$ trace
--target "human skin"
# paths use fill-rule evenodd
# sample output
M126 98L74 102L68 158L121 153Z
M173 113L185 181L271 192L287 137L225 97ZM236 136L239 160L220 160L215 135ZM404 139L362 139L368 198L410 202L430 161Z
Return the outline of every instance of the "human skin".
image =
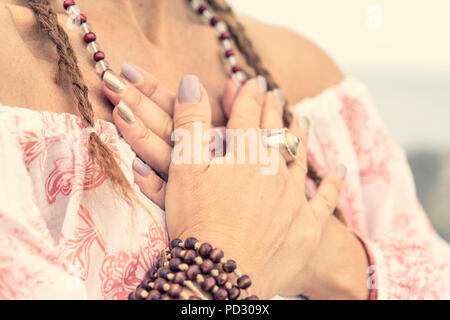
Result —
M185 74L195 72L202 80L211 102L213 125L226 125L226 118L220 105L223 89L228 79L217 53L217 39L209 27L199 24L197 18L185 4L184 0L170 1L95 1L79 0L79 4L90 20L113 69L117 69L124 60L132 61L146 70L150 70L172 92L176 92L179 79ZM3 31L3 40L0 46L0 69L9 77L0 81L0 95L2 104L49 111L75 113L75 106L67 84L59 85L53 81L57 58L54 48L45 34L39 33L34 15L19 0L1 0L0 5L0 26ZM325 54L312 44L294 33L280 28L270 27L242 18L258 52L292 104L306 97L315 95L324 89L339 82L343 78L338 69ZM313 270L304 276L309 280L299 279L305 289L302 293L313 298L365 298L366 293L365 284L367 263L360 244L340 222L332 218L328 224L321 241L307 269ZM78 31L70 31L69 36L78 56L80 67L90 91L90 96L97 119L112 121L111 105L103 96L101 83L93 68L90 55L86 51ZM67 17L61 10L60 21L64 26ZM327 271L331 266L336 272L331 275ZM348 279L347 274L358 275ZM335 265L343 266L336 271Z

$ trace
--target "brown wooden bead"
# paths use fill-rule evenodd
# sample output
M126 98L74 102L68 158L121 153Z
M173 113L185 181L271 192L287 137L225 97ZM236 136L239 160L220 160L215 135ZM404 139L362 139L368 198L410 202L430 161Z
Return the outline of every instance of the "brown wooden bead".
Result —
M136 291L135 296L137 300L145 300L148 296L148 292L144 289L140 287L136 289Z
M206 277L204 281L201 286L204 291L209 292L215 287L216 283L215 279L212 277Z
M163 268L165 267L161 268L157 271L157 275L160 279L161 278L167 279L167 276L170 272L171 271L167 268Z
M214 267L214 263L209 259L207 259L203 261L203 262L200 266L201 272L204 274L209 274Z
M198 244L198 240L195 238L191 237L185 240L185 248L188 249L195 249L195 246L197 242Z
M223 250L216 248L210 252L209 258L215 263L219 263L220 261L224 256Z
M147 299L145 300L160 300L161 298L161 293L157 290L151 290L148 295Z
M210 244L206 243L203 243L200 247L198 251L199 251L200 256L204 258L209 257L209 255L213 248Z
M248 297L244 300L259 300L259 299L256 295L253 295Z
M157 278L159 279L156 279L154 283L155 283L155 289L159 290L161 292L165 292L164 287L167 283L167 281L166 280L162 278Z
M157 268L155 267L151 269L147 272L147 277L153 281L156 280L157 276L156 274Z
M168 291L169 296L174 299L177 299L180 295L182 291L182 287L178 284L175 283L175 284L170 285L170 287Z
M214 300L225 300L228 296L228 294L226 290L222 288L220 289L215 293L214 292L213 298L214 296Z
M233 260L229 260L224 264L223 265L223 270L227 273L233 273L237 266L235 261Z
M187 277L185 273L186 272L177 272L175 275L174 280L173 278L173 283L179 284L180 285L184 285L184 281L186 281Z
M241 293L239 288L235 286L234 286L229 290L228 291L228 298L231 300L237 300L239 298L240 294Z
M218 285L222 286L223 285L228 281L228 277L226 273L222 272L220 272L218 276L215 278Z
M132 292L128 295L128 300L137 300L135 298L135 294L136 293Z
M174 258L170 260L169 265L170 269L174 271L179 271L179 267L182 263L181 259L179 258Z
M180 247L176 247L171 250L171 258L181 258L181 253L183 250L184 249Z
M178 239L173 239L170 243L170 249L172 250L174 248L179 246L180 244L181 242L182 244L182 240L181 240L177 238Z
M250 279L247 275L244 275L239 278L238 277L237 283L240 289L246 289L250 287L252 283Z
M151 290L150 284L153 283L153 280L149 279L145 280L141 283L141 285L144 289L148 291Z
M197 276L197 275L201 273L200 267L197 265L191 265L186 272L187 277L192 281L195 281Z
M191 250L186 251L186 252L183 258L184 262L190 265L194 263L197 256L197 255L196 251L191 249Z

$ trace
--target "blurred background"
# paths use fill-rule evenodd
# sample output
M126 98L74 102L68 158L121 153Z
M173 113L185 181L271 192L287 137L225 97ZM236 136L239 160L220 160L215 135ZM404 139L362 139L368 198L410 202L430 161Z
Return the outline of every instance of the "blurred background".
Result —
M296 31L315 42L331 56L345 73L358 78L368 85L390 132L396 141L406 149L415 178L419 198L424 206L438 232L450 242L450 20L448 16L450 9L450 0L339 0L228 0L238 12L270 24L285 26Z

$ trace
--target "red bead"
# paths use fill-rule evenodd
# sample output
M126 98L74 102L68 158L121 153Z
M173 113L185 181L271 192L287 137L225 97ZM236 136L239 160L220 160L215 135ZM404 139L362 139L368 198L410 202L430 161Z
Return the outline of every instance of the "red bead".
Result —
M219 19L215 16L211 18L210 21L210 25L214 27L219 21Z
M87 22L87 17L85 15L81 13L81 14L76 17L75 20L75 24L76 22L77 26L80 26L82 24Z
M197 12L201 14L207 9L205 5L201 4L203 5L200 5L200 6L197 11L199 11Z
M96 40L96 36L95 33L91 32L87 33L84 37L84 41L87 43L90 43Z
M231 33L228 31L223 32L220 36L220 40L224 40L232 38L231 37Z
M242 68L238 65L234 66L232 68L232 73L236 73L242 70Z
M100 51L99 51L95 53L94 56L94 60L97 62L101 60L104 60L105 59L105 55L104 52Z
M66 10L71 6L76 4L75 3L74 0L65 0L63 5Z
M234 55L235 54L233 50L227 50L225 53L226 58L230 58L229 57Z

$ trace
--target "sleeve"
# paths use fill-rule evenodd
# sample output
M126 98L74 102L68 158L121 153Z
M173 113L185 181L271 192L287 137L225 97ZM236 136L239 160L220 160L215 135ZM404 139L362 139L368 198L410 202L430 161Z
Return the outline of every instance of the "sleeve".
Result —
M83 285L76 276L71 276L58 261L58 247L51 237L34 199L31 181L23 161L21 150L14 137L4 125L0 130L0 189L0 299L86 299L86 291Z
M318 99L319 103L307 101L299 106L296 112L311 117L313 125L308 155L319 167L319 171L324 173L335 165L341 163L347 165L349 171L339 204L349 224L364 240L372 254L375 265L371 265L368 271L369 277L368 284L378 290L378 299L450 299L450 246L434 230L417 198L414 181L405 153L392 139L386 131L367 88L358 81L350 79L339 86L327 92Z

